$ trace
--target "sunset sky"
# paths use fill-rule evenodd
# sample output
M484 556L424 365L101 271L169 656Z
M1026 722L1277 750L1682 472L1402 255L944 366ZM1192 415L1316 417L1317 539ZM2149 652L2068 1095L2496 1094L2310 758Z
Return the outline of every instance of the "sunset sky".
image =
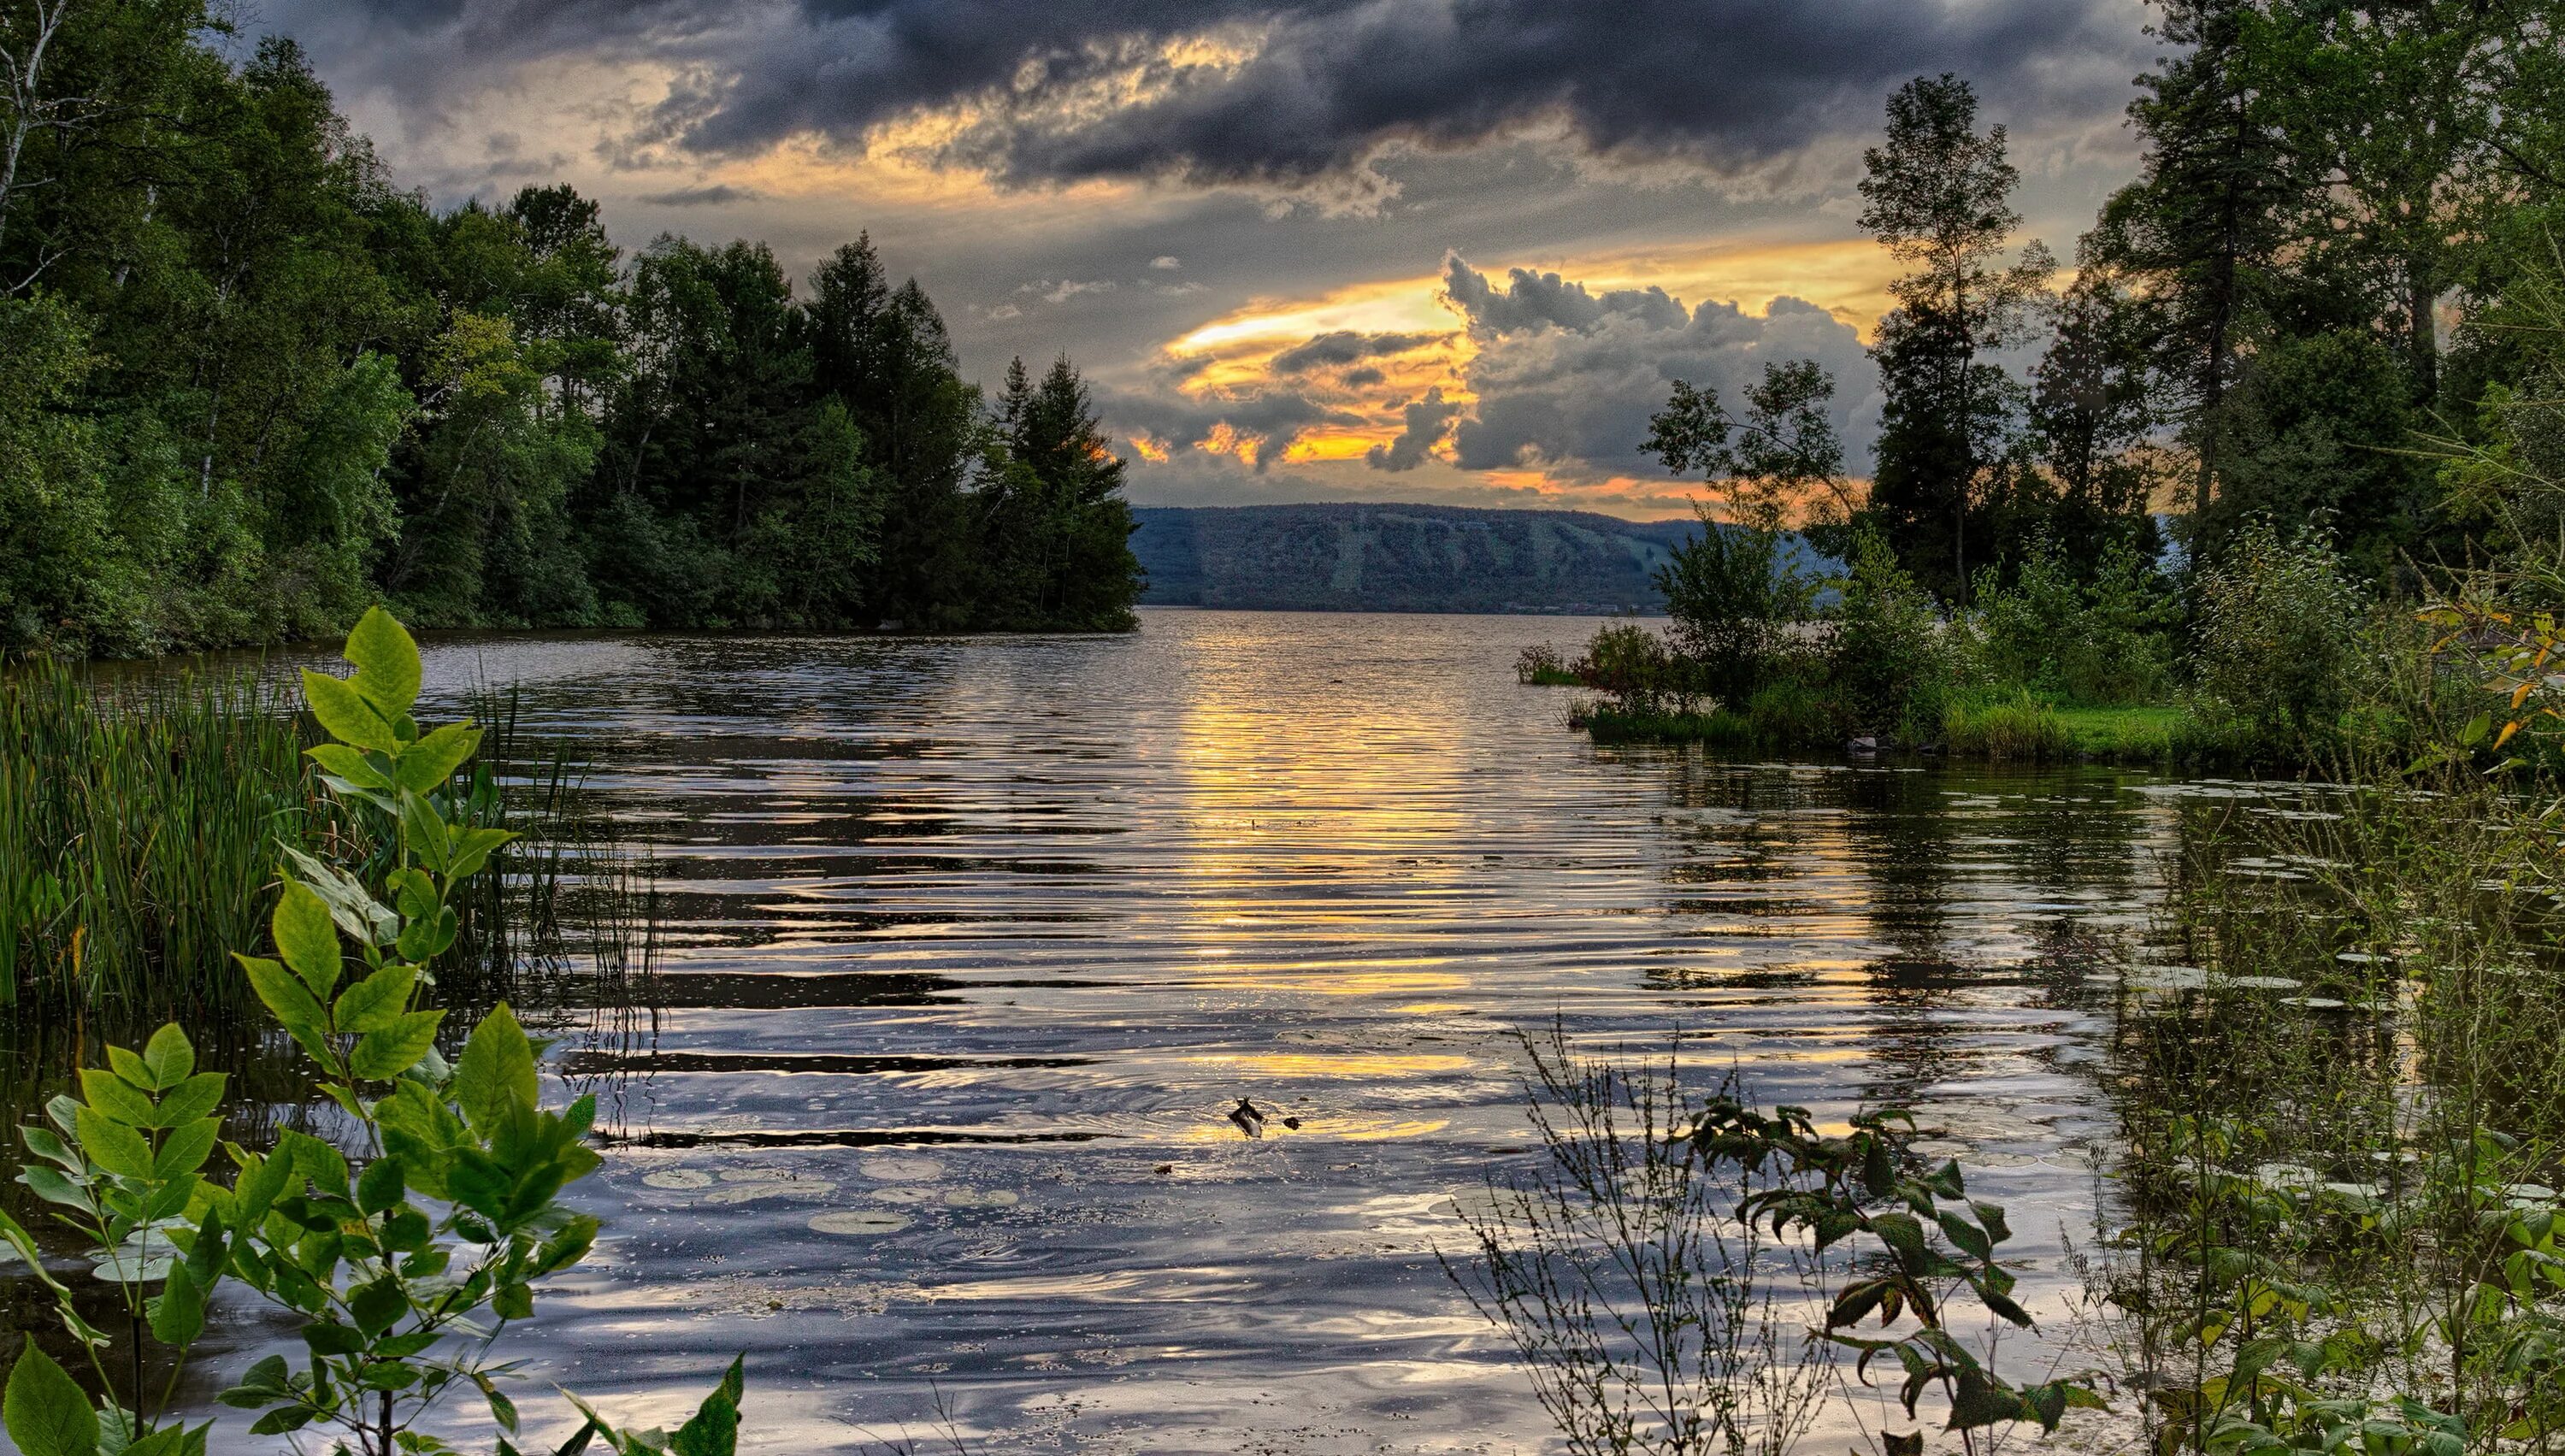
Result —
M615 240L631 249L661 232L766 239L794 274L866 229L895 273L916 275L945 313L968 373L993 384L1010 357L1073 356L1132 462L1129 495L1143 505L1362 499L1586 508L1642 519L1685 512L1690 492L1636 450L1675 376L1736 391L1766 360L1814 357L1834 370L1853 466L1865 469L1879 403L1861 346L1881 308L1890 260L1855 228L1861 148L1878 132L1886 93L1917 73L1955 71L1976 82L1987 120L2009 125L2028 229L2063 256L2135 162L2122 111L2158 51L2139 0L1357 0L1286 7L1223 0L267 0L251 30L292 33L399 177L447 205L561 179L603 201Z

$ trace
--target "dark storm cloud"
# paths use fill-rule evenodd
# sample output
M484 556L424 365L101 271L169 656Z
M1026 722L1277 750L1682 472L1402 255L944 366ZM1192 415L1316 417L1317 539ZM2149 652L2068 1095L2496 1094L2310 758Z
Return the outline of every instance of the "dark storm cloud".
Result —
M1641 450L1653 412L1663 407L1676 378L1715 388L1734 405L1766 364L1810 358L1825 367L1839 384L1832 416L1855 462L1866 460L1876 430L1879 402L1873 368L1854 329L1811 303L1777 297L1758 318L1730 303L1706 303L1690 310L1658 290L1591 294L1578 284L1516 270L1504 291L1456 255L1445 258L1446 294L1469 317L1476 350L1463 374L1476 403L1450 429L1455 461L1466 470L1542 467L1572 475L1659 474Z
M1394 357L1446 339L1446 335L1389 333L1365 334L1354 331L1336 331L1318 335L1272 358L1270 367L1277 373L1299 373L1314 368L1355 364L1361 360Z
M644 56L677 66L684 78L637 135L706 155L754 152L785 136L815 132L852 143L877 121L964 101L979 120L935 143L937 158L1017 185L1112 176L1294 188L1359 175L1384 145L1453 149L1533 125L1566 130L1589 152L1683 159L1716 176L1765 173L1815 139L1874 128L1882 94L1909 76L1948 69L1970 76L2014 119L2107 116L2122 104L2121 83L2146 54L2128 0L1630 0L1606 5L1534 0L1322 0L1286 8L1243 0L812 0L756 6L689 0L281 0L272 16L286 30L305 20L337 63L431 111L471 72L578 53ZM474 58L464 67L421 65L403 46Z
M1254 470L1261 475L1305 432L1319 425L1356 426L1368 422L1362 415L1323 405L1292 389L1251 390L1211 399L1149 391L1097 389L1098 411L1118 430L1189 449L1213 440L1223 424L1236 436L1257 441Z
M1427 461L1433 448L1452 432L1454 422L1464 411L1462 404L1446 401L1440 386L1429 388L1421 398L1404 405L1402 430L1388 446L1373 445L1365 453L1366 462L1374 468L1398 473L1416 468Z
M726 184L704 186L641 194L637 200L655 205L680 207L699 206L717 206L757 199L758 194L754 190Z

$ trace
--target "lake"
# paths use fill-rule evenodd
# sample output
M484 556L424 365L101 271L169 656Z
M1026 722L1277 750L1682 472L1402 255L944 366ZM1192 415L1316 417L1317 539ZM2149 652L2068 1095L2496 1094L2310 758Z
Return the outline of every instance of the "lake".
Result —
M1525 1159L1519 1028L1660 1056L1680 1028L1686 1066L1836 1118L1865 1102L1907 1102L2012 1216L2036 1314L2063 1310L2065 1239L2087 1242L2113 1119L2102 1081L2116 971L2145 939L2173 814L2154 775L2113 769L2000 770L1842 762L1721 764L1684 749L1598 749L1562 725L1569 692L1516 685L1511 663L1526 642L1574 646L1596 623L1568 618L1146 610L1132 636L942 639L634 636L431 641L429 695L450 707L475 683L518 684L529 728L581 740L600 802L652 850L665 913L656 972L605 1006L551 1006L556 1076L601 1099L608 1160L576 1197L607 1224L595 1258L549 1296L517 1344L536 1370L627 1416L679 1417L735 1351L748 1354L748 1451L809 1453L957 1428L974 1450L1322 1453L1546 1450L1550 1430L1503 1341L1469 1310L1434 1258L1465 1244L1455 1202ZM292 1335L236 1305L216 1358L225 1376ZM1271 1117L1253 1138L1226 1115L1245 1096ZM561 1407L523 1390L530 1418Z

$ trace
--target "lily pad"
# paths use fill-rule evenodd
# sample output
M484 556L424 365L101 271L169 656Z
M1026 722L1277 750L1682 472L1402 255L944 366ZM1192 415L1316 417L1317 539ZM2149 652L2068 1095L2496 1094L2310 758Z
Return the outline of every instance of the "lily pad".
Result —
M836 1184L825 1180L763 1180L724 1186L707 1193L702 1201L707 1204L737 1204L770 1197L790 1197L805 1198L824 1196L834 1191Z
M853 1209L832 1211L816 1215L808 1223L814 1231L825 1234L855 1237L884 1235L897 1232L910 1226L914 1221L910 1215L885 1211Z
M907 1184L930 1182L940 1179L945 1174L944 1166L935 1159L912 1155L882 1155L863 1159L859 1166L864 1176L883 1182Z
M683 1168L671 1168L652 1171L644 1175L641 1181L647 1186L658 1189L679 1190L699 1189L711 1186L714 1181L712 1176L699 1170Z
M912 1205L934 1202L938 1196L935 1189L903 1186L871 1189L869 1196L880 1201L897 1205Z
M770 1168L751 1167L722 1170L721 1177L723 1181L734 1183L774 1183L792 1181L793 1175L783 1170Z
M1019 1194L1009 1190L977 1190L969 1188L955 1188L945 1192L942 1199L947 1206L959 1208L982 1207L1009 1207L1019 1203Z

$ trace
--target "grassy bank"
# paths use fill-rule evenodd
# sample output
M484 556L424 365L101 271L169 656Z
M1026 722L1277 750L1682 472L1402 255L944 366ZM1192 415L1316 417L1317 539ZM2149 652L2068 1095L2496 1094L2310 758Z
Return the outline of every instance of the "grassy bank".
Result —
M2061 708L2017 697L1956 703L1945 708L1940 738L1902 745L1870 739L1868 745L1996 762L2093 762L2131 764L2203 764L2220 762L2233 755L2215 725L2183 706L2154 705L2096 708ZM1661 743L1702 745L1714 752L1811 752L1840 750L1853 741L1806 717L1761 710L1751 701L1746 711L1629 709L1606 702L1581 702L1570 709L1570 726L1584 730L1599 744Z

